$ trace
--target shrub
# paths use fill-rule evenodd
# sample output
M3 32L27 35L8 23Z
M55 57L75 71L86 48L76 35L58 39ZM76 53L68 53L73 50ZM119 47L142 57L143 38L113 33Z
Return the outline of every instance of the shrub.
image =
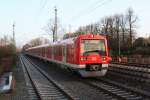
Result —
M6 45L0 46L0 74L1 74L5 71L10 71L15 62L16 55L15 50L15 49L14 45L10 44Z

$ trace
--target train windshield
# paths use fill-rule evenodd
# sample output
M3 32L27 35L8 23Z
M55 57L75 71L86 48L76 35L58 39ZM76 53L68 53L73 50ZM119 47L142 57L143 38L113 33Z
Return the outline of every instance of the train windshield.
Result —
M106 56L106 54L105 41L103 40L81 40L81 55L84 56L88 55L89 54L99 54L101 56Z

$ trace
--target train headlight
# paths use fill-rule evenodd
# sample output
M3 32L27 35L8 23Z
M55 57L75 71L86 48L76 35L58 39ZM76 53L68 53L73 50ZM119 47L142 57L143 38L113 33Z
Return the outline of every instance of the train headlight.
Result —
M89 36L92 38L95 36L92 34Z
M86 59L87 58L82 58L84 57L80 58L81 61L85 61Z
M106 60L106 57L102 57L102 60Z

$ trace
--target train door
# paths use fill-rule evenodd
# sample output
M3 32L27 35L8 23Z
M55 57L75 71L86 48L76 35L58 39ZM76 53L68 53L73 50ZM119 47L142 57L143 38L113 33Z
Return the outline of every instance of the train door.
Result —
M62 46L62 50L63 54L62 56L62 60L65 64L66 60L66 46L64 46L66 45Z
M54 59L54 49L53 51L54 47L53 45L51 48L51 55L53 61Z
M45 50L44 54L45 52L45 58L47 58L47 47L44 48Z

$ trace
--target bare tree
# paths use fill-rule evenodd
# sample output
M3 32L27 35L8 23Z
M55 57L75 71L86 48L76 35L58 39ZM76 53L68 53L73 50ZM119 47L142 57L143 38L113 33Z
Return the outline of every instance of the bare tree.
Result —
M114 16L115 22L115 29L117 36L117 40L119 40L119 36L120 28L120 15L116 15Z
M93 33L96 34L100 34L100 30L101 28L99 24L98 23L94 24L94 26Z
M109 29L111 39L112 37L113 39L114 31L114 21L115 21L113 17L111 16L107 18Z
M0 45L4 45L11 44L13 42L11 37L10 37L6 35L5 35L1 38L0 39Z
M38 45L46 44L50 43L48 39L39 37L34 39L33 39L29 42L24 45L22 49L23 51L31 47L40 46Z
M101 21L101 25L102 23L103 30L102 30L104 34L108 34L108 25L109 25L107 17L105 19L104 17Z
M49 40L45 38L38 37L38 38L33 39L28 43L27 44L31 46L29 47L32 47L40 45L49 43Z
M124 51L130 50L128 49L132 46L133 40L135 37L135 29L137 20L137 16L135 16L132 9L130 8L129 8L127 13L125 14L117 14L109 16L107 16L101 19L101 20L94 24L90 24L85 26L79 27L80 28L76 31L77 35L78 33L82 34L87 33L100 33L105 35L108 41L108 45L110 46L113 51L117 51L120 49L121 52L121 50L122 49ZM118 54L118 52L115 53ZM119 48L118 50L118 46ZM123 47L121 48L120 47Z
M123 46L125 43L125 36L126 24L126 20L124 15L120 15L120 25L122 33L122 40L123 44L122 42Z
M57 37L57 41L58 40L63 38L63 34L65 31L65 27L64 29L63 24L62 26L59 20L57 20L57 36L53 35L55 34L55 24L53 19L50 19L47 24L44 28L44 30L48 35L49 33L49 36L53 38L53 43Z
M32 40L27 44L30 44L32 47L37 46L42 44L42 42L41 38L37 38Z
M55 31L54 22L51 18L48 23L44 28L45 32L49 34L49 35L53 37L53 43L55 40L54 41L55 36L54 38Z
M128 22L129 27L128 25L129 29L129 33L130 37L129 39L130 45L131 48L133 40L133 37L134 33L133 35L134 31L135 26L136 28L136 23L137 19L138 19L136 15L135 16L132 8L129 8L126 15Z

